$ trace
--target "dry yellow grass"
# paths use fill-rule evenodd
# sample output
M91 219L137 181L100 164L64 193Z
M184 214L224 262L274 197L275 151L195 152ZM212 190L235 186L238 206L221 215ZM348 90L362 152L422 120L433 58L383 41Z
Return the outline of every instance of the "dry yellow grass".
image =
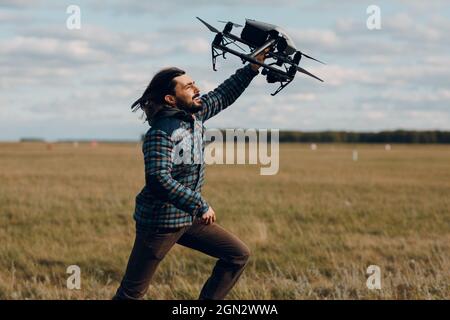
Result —
M388 153L382 145L320 145L317 151L311 151L308 145L286 144L281 146L280 174L273 176L259 176L259 165L226 165L208 166L204 194L216 211L219 223L236 234L248 244L252 251L251 262L229 297L233 299L450 299L450 147L434 145L395 145ZM50 151L43 143L1 143L0 152L0 299L109 299L114 293L124 271L134 236L133 212L135 195L139 192L144 182L141 150L139 144L100 144L96 149L85 143L76 148L71 144L55 144ZM161 263L147 297L151 299L195 299L213 266L214 259L177 245ZM369 290L366 286L366 269L371 263L381 267L382 290ZM81 290L66 289L66 267L73 264L81 267ZM359 152L359 161L352 161L352 151L356 147Z

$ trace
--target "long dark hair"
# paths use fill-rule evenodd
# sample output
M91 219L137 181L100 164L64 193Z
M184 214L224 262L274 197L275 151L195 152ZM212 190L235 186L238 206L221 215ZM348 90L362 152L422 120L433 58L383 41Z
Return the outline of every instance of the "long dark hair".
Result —
M164 97L168 94L175 94L175 84L174 78L185 74L185 71L175 67L169 67L161 70L155 74L141 97L132 104L131 108L133 112L139 109L143 110L146 116L146 120L150 123L153 118L163 107L165 103Z

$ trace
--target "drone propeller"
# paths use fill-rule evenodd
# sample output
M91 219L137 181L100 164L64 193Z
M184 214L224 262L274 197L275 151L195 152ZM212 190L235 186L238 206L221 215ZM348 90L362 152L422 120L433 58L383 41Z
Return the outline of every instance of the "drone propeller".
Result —
M216 28L206 22L200 18L199 17L195 17L200 21L211 31L216 33L220 33L220 31L216 29Z
M325 65L326 63L323 62L304 53L302 52L300 52L302 56L303 56L310 59L318 62Z
M226 23L230 23L235 27L244 27L241 25L230 21L226 21L218 20L218 22L228 24Z
M306 74L322 82L323 82L323 80L312 74L306 70L298 66L296 67L297 71L298 71L302 73Z

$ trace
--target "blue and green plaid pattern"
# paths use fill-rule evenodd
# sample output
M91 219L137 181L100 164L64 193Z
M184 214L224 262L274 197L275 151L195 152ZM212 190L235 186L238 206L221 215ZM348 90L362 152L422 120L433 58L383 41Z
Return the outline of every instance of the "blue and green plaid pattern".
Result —
M214 90L202 96L203 106L202 110L194 114L195 118L190 121L186 118L182 119L175 117L165 117L152 122L152 126L146 133L142 148L144 156L145 168L145 186L137 196L134 217L138 226L143 227L158 227L172 228L191 225L195 216L200 216L208 210L209 206L201 194L201 189L203 184L205 167L203 158L199 159L199 154L203 155L205 145L204 138L205 129L203 122L209 119L233 103L242 93L258 73L254 71L247 64ZM191 161L176 161L175 152L180 150L177 143L186 143L192 148ZM200 142L201 153L193 149Z

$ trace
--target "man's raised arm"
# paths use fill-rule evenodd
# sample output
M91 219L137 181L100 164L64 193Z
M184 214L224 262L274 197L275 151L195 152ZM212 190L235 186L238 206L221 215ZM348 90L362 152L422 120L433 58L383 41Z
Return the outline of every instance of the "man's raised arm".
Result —
M236 71L236 73L226 80L214 90L202 96L201 97L203 104L203 108L196 115L200 120L205 121L219 113L233 103L243 92L248 86L252 80L259 72L254 69L249 63L248 65Z

